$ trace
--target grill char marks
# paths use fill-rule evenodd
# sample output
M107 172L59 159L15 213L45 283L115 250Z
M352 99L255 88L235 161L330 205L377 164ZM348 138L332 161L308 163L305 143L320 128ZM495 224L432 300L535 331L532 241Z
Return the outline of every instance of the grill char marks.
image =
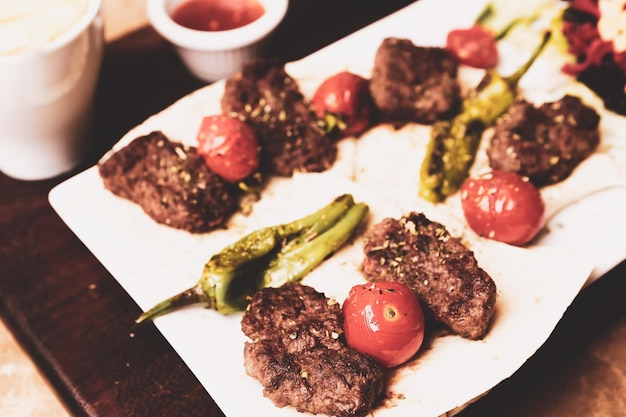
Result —
M460 104L460 85L457 78L458 64L451 53L444 48L415 46L409 39L385 38L379 47L375 57L373 71L370 83L370 91L377 107L383 115L393 121L431 124L438 120L448 118L457 111Z
M497 121L487 152L491 167L517 173L528 177L537 187L556 183L568 177L578 165L596 149L600 141L599 123L600 117L594 109L585 105L578 97L567 95L557 101L543 104L538 107L524 100L519 100Z
M224 113L237 115L254 129L259 139L262 150L262 171L281 176L291 176L295 172L320 172L330 168L336 159L337 151L336 143L321 128L308 100L303 96L296 81L286 73L283 65L272 59L266 58L257 58L247 62L241 70L226 81L224 93L221 100L221 106Z
M496 287L490 276L478 266L473 254L460 240L451 237L443 225L429 220L421 213L412 212L398 219L386 218L372 228L365 237L363 272L369 281L396 281L405 284L418 294L424 307L432 314L433 318L447 325L451 330L465 338L479 339L484 336L495 309Z
M238 209L241 193L235 185L229 183L213 172L205 164L203 158L196 153L196 148L170 141L162 132L153 132L133 140L130 144L114 153L107 159L99 163L98 168L105 187L113 193L136 203L156 222L194 233L203 233L223 226L234 212Z
M366 415L372 408L384 389L384 371L372 358L346 346L342 334L343 319L340 305L310 287L299 284L289 283L277 288L262 289L254 295L242 320L242 330L251 340L244 346L244 362L247 373L263 385L265 396L271 399L277 407L294 406L298 411L342 417Z

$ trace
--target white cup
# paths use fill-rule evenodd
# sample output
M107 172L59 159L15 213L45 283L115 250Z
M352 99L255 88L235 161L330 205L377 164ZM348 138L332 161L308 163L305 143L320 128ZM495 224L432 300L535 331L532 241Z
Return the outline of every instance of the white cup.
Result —
M36 48L0 56L0 171L14 178L26 180L36 180L50 178L72 170L84 159L89 148L92 106L103 55L103 24L101 12L101 0L88 0L85 12L73 26L59 36Z
M274 31L284 18L288 10L289 0L256 0L264 9L264 13L256 20L241 27L233 29L218 31L208 31L194 30L180 25L172 19L172 12L186 0L147 0L147 14L152 25L160 35L173 44L181 59L192 74L202 81L211 82L226 78L239 70L245 61L262 53L266 38Z

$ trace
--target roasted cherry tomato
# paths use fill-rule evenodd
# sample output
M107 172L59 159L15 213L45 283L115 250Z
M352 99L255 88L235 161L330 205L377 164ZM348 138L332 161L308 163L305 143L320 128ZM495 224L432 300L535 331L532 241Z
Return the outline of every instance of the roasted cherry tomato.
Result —
M259 166L259 144L255 133L252 128L237 118L219 114L208 116L203 119L197 135L198 151L203 157L208 167L216 173L228 181L235 182L245 179L257 170Z
M316 114L320 118L326 120L330 129L337 128L342 136L358 135L370 126L373 110L373 103L369 89L369 81L361 76L344 70L324 80L319 86L313 96L312 101Z
M346 339L348 345L371 356L384 366L389 368L397 366L411 359L418 351L424 339L424 314L420 303L414 292L404 285L396 282L378 282L359 285L353 287L343 305L344 323L344 331Z
M493 67L498 63L499 55L494 35L492 31L479 25L475 25L470 28L452 30L447 34L446 48L453 53L459 62L472 67L488 69Z
M464 215L469 225L477 234L503 242L515 245L523 245L532 239L543 226L544 222L545 205L539 191L527 178L515 173L501 170L494 170L476 177L467 179L461 187L461 198Z

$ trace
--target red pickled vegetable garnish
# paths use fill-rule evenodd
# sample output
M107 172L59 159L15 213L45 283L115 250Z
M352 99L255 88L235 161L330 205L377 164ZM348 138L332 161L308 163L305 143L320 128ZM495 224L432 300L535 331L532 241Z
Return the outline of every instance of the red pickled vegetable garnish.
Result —
M592 43L600 38L600 36L595 23L586 22L584 23L576 23L564 21L562 31L564 35L568 40L569 45L568 52L577 57L586 55L589 48Z
M598 18L600 17L600 11L596 1L592 0L572 0L570 7L577 10L587 13Z
M563 24L563 34L567 38L569 45L568 52L575 56L578 62L573 64L565 64L562 69L564 73L575 76L579 74L590 66L595 66L600 65L604 57L608 54L613 54L614 50L613 43L602 39L598 31L596 23L587 22L579 23L565 21ZM572 0L571 7L598 18L600 13L596 3L592 0Z
M591 43L584 56L584 60L575 64L565 64L562 69L563 72L570 75L576 75L583 71L592 65L600 65L605 55L613 53L613 46L612 42L601 40L603 39L596 39Z

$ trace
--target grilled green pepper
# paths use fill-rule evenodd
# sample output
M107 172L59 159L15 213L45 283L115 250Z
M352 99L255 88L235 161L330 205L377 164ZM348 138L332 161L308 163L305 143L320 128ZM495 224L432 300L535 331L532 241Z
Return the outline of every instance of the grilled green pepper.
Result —
M160 302L137 318L136 323L148 321L184 306L201 303L224 314L228 314L243 310L248 303L249 297L261 288L268 287L277 287L287 282L297 282L345 243L363 221L370 209L363 203L355 203L352 195L346 194L337 198L325 207L312 214L289 223L259 229L249 234L212 256L205 265L201 277L195 286Z
M515 102L517 85L519 81L542 51L550 39L551 33L547 31L542 40L526 63L510 76L504 77L493 71L488 71L476 89L471 91L463 101L460 113L452 119L435 123L432 128L430 139L420 171L420 196L431 202L440 202L458 190L466 178L473 163L484 130L489 126Z
M520 11L516 10L516 16L508 22L503 22L500 16L502 7L502 4L498 4L498 2L490 2L485 7L474 22L474 24L488 29L492 31L494 35L494 39L498 41L502 39L519 24L529 24L540 18L546 6L542 5L536 5L530 9L526 10L527 14L519 15Z

